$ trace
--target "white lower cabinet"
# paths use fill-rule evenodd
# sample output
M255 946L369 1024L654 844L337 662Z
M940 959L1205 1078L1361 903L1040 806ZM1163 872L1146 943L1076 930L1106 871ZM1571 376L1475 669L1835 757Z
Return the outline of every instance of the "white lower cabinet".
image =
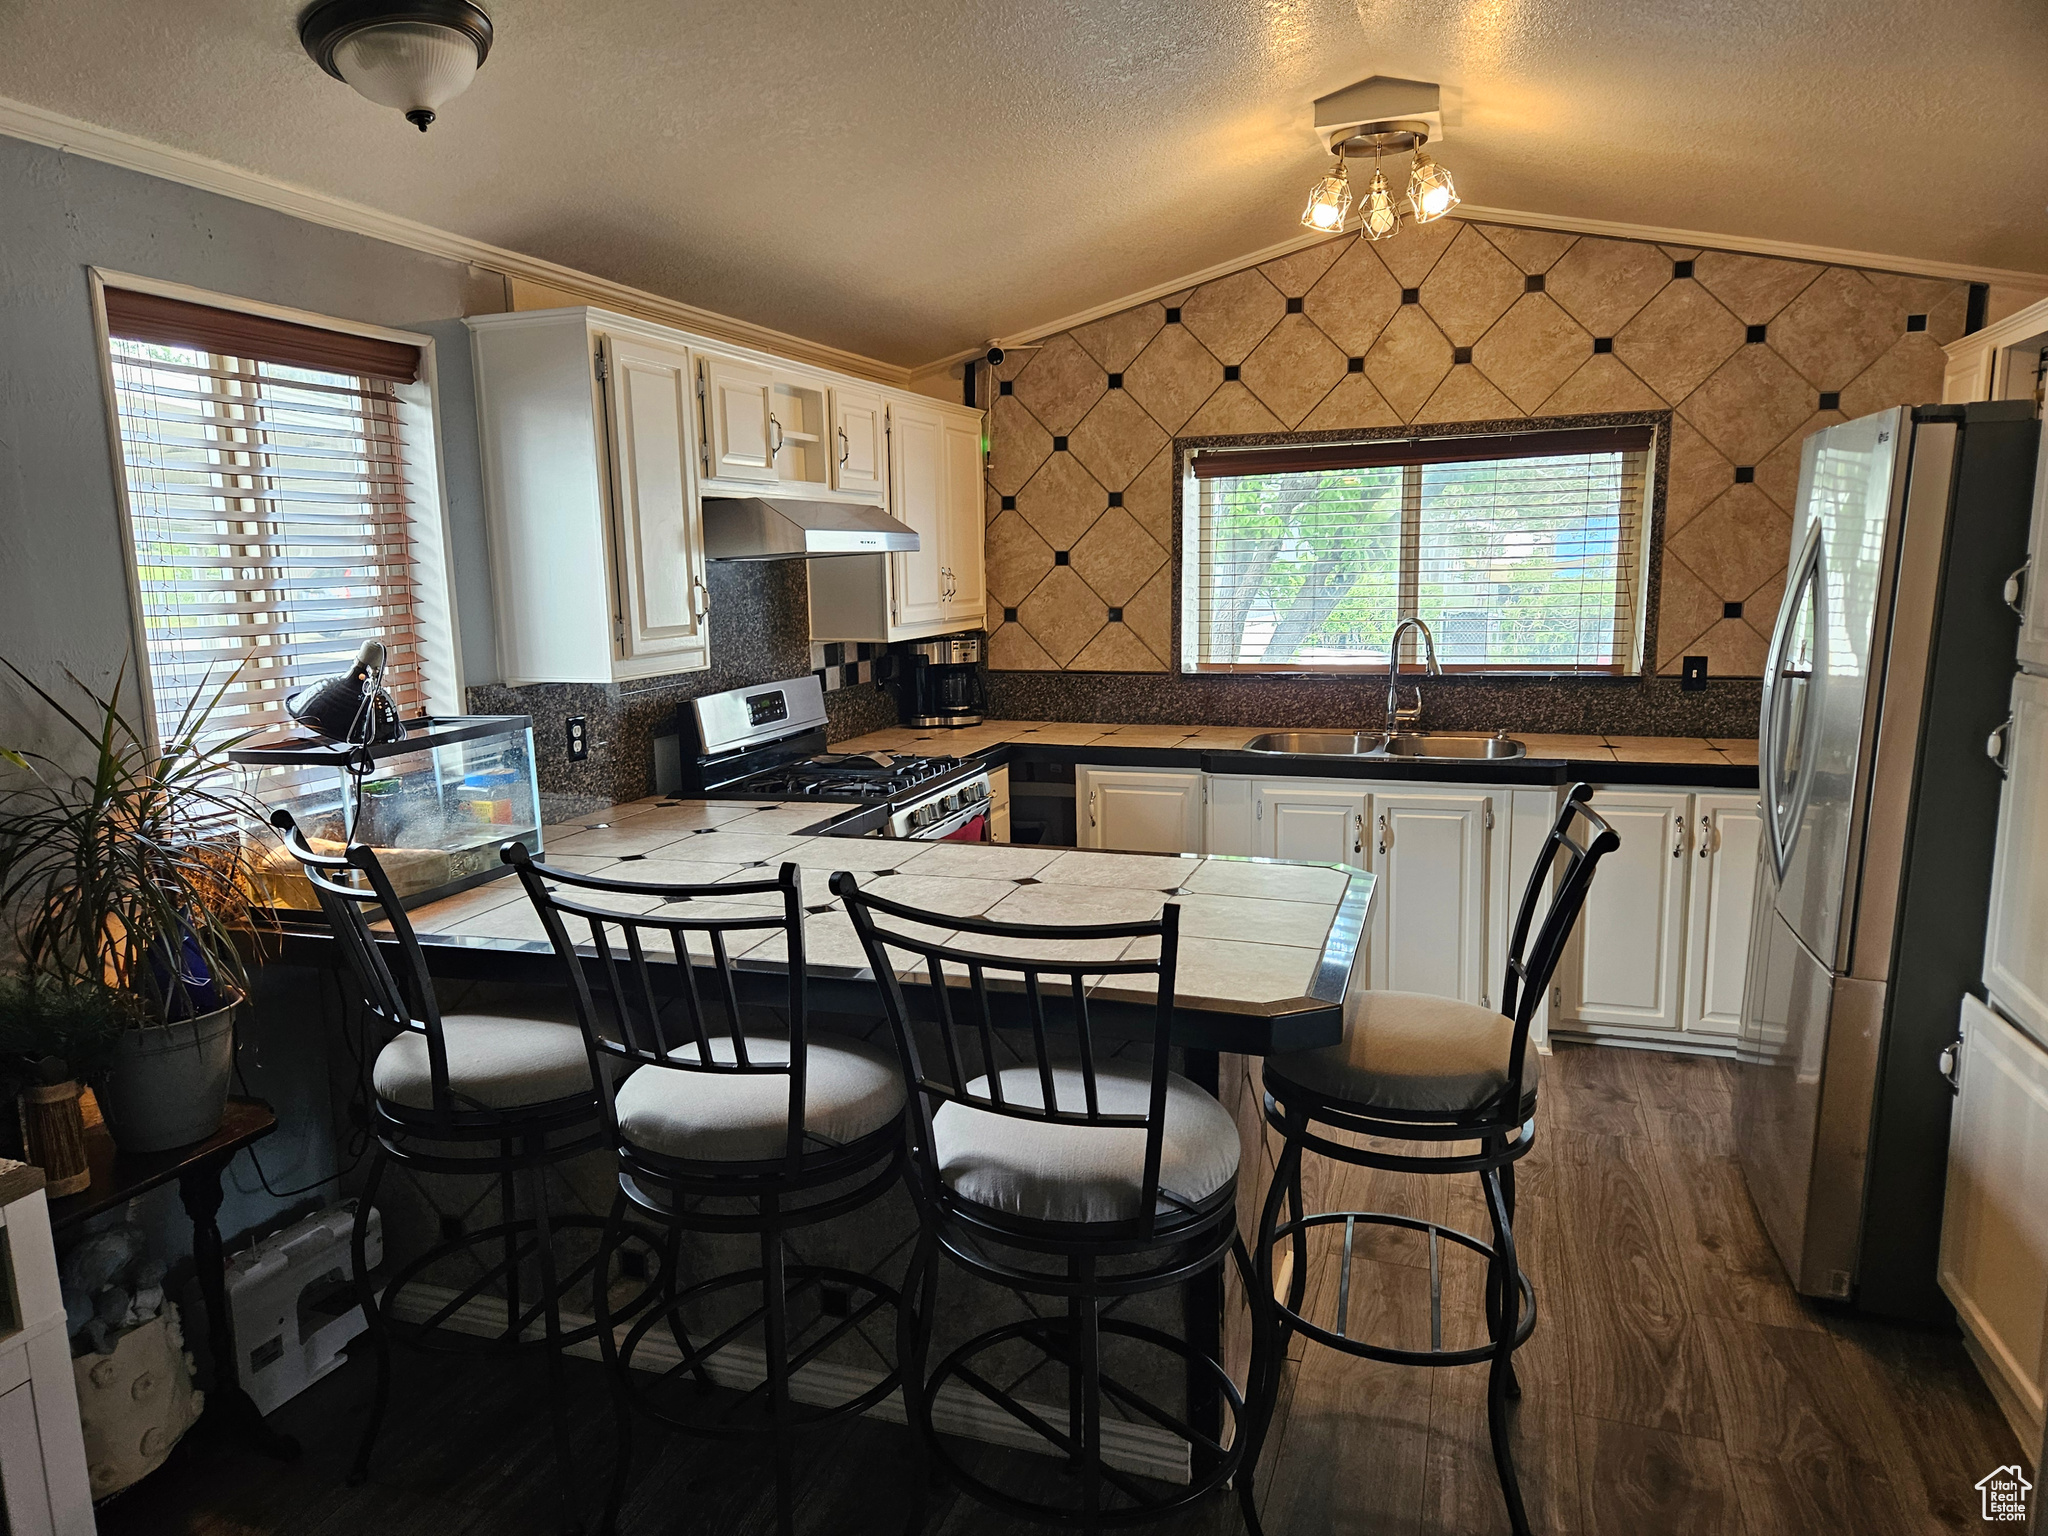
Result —
M1252 789L1254 818L1254 852L1265 857L1314 862L1341 863L1365 869L1364 828L1372 798L1369 788L1356 782L1282 779L1255 782Z
M1502 958L1489 954L1489 858L1494 828L1493 795L1467 792L1404 792L1373 795L1368 847L1372 870L1379 878L1372 924L1369 983L1375 989L1414 992L1456 998L1482 1006L1493 1006L1499 982L1490 973Z
M2048 1202L2039 1197L2048 1184L2048 1053L1974 997L1963 998L1958 1086L1951 1127L1938 1279L1958 1314L1980 1365L2025 1446L2040 1443L2048 1369Z
M1761 818L1754 795L1701 795L1693 796L1688 881L1684 1030L1691 1035L1734 1037L1739 1029L1762 830Z
M1159 770L1091 767L1083 764L1076 767L1077 839L1078 847L1167 854L1204 852L1203 802L1204 776L1199 770Z
M2011 698L2012 717L1997 743L2003 750L2007 780L2002 796L1983 971L1984 987L2010 1016L2041 1038L2048 1038L2048 676L2023 673L2015 676ZM2044 584L2033 606L2048 613L2048 550L2043 550L2039 580Z
M1420 992L1488 1005L1497 984L1488 975L1501 961L1494 910L1501 883L1493 866L1496 846L1494 805L1502 792L1381 784L1352 780L1269 779L1252 782L1252 852L1265 857L1345 864L1377 875L1366 964L1369 987Z
M1595 793L1592 804L1620 837L1620 847L1601 862L1556 980L1554 1027L1575 1033L1679 1037L1712 1047L1736 1034L1740 1013L1761 828L1754 795L1612 788Z

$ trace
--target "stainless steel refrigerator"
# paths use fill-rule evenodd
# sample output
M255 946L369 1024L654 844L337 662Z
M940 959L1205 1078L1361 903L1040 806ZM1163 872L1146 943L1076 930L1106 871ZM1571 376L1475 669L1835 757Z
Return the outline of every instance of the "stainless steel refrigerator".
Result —
M2005 713L2019 625L2001 590L2024 553L2038 427L2029 401L1893 409L1827 428L1804 441L1786 589L1766 658L1758 771L1764 827L1738 1053L1737 1148L1753 1200L1796 1288L1880 1314L1935 1320L1953 1315L1935 1280L1951 1097L1937 1058L1953 1037L1956 1001L1981 971L2001 778L1983 743Z

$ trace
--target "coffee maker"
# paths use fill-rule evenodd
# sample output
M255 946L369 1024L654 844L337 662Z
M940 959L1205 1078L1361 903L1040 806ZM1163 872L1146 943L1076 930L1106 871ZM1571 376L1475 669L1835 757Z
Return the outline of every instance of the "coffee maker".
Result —
M964 727L981 723L986 709L986 698L979 670L983 652L980 635L963 635L909 643L896 653L896 674L902 724L912 727Z

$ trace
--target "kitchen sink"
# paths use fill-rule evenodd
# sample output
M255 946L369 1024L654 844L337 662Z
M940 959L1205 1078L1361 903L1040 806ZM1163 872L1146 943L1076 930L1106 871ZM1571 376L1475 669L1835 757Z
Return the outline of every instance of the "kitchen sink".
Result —
M1487 759L1517 758L1525 755L1525 744L1504 735L1487 735L1479 733L1402 732L1386 737L1383 755L1416 758Z
M1347 756L1366 756L1380 753L1389 738L1383 733L1274 732L1255 737L1242 749L1250 752L1299 755Z
M1254 737L1242 750L1255 753L1349 757L1396 757L1420 759L1515 759L1525 754L1525 744L1504 735L1422 731L1393 733L1273 732Z

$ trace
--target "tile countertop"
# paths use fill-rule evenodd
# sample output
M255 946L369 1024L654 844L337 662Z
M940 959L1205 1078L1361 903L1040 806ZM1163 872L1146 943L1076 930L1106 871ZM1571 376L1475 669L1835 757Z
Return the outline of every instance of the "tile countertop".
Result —
M883 895L939 913L1054 924L1152 920L1170 899L1181 907L1182 934L1176 991L1184 1044L1257 1054L1334 1042L1375 879L1350 867L1227 857L1133 855L1089 850L805 835L797 829L817 823L821 806L649 799L543 830L544 861L567 870L648 884L722 885L772 879L779 863L794 860L803 871L807 953L814 985L827 984L818 1006L834 1007L830 984L864 985L872 1008L873 978L849 919L825 887L831 871L849 869ZM433 970L443 974L559 981L558 964L520 884L502 877L410 913ZM773 977L781 972L781 936L734 937L737 968ZM1140 994L1120 991L1108 977L1090 995L1110 1007L1124 1003L1135 1022ZM756 896L716 905L715 912L774 909L777 898ZM646 912L667 904L660 897L619 897L620 910ZM692 913L714 910L701 895L688 904ZM1084 958L1114 959L1099 942Z
M968 755L1008 748L1047 757L1115 764L1200 766L1217 773L1295 776L1427 779L1474 783L1560 783L1583 778L1599 783L1686 785L1690 787L1755 789L1757 745L1754 739L1526 734L1514 737L1527 747L1524 758L1491 760L1354 758L1246 753L1243 745L1263 731L1260 727L993 721L958 729L890 728L832 744L835 752L892 751ZM1326 728L1348 733L1350 725Z

